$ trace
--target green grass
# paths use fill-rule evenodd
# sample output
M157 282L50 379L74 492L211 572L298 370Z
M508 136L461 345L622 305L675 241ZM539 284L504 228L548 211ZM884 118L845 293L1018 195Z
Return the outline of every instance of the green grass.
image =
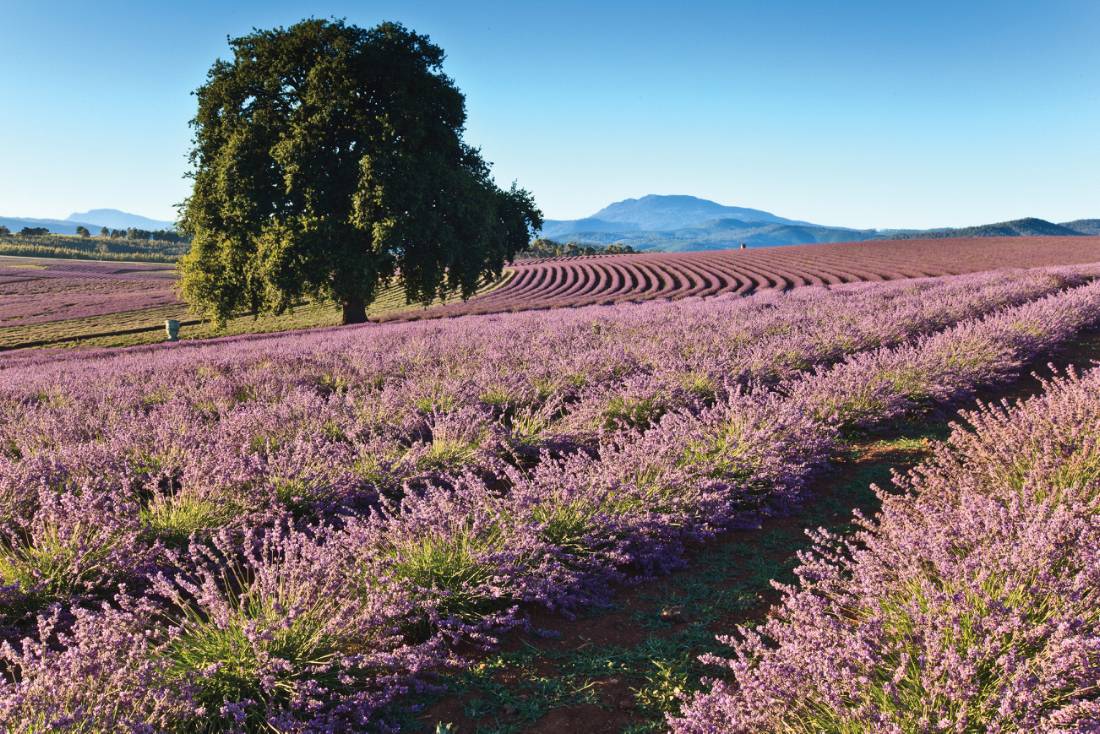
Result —
M30 598L28 603L45 603L52 600L65 599L95 581L99 575L108 571L105 565L110 555L118 546L120 539L116 534L106 533L93 524L78 523L64 531L53 525L38 528L32 537L26 537L0 545L0 585L15 585Z
M652 425L664 414L666 407L663 401L657 396L639 398L620 396L612 396L601 413L601 424L604 429L610 431L632 428L644 429Z
M243 578L232 578L231 585L244 589L230 600L227 613L215 620L191 607L181 609L183 632L171 642L164 653L169 678L193 685L197 702L212 714L199 721L183 725L182 730L200 732L238 731L238 727L227 717L217 716L225 702L248 700L254 703L246 707L244 729L250 732L271 731L263 712L276 709L294 699L302 682L310 680L335 689L346 684L336 669L322 675L319 670L336 656L346 643L328 629L328 621L334 613L331 604L320 601L304 608L298 601L292 584L261 590ZM292 617L287 615L287 609L296 609ZM278 660L281 664L275 667L270 660Z
M597 505L587 504L580 499L569 503L541 505L531 511L531 520L540 526L539 535L542 540L575 555L585 555L589 552L586 540L592 529L593 518L602 509Z
M116 347L159 343L165 340L164 321L170 318L182 322L180 337L183 341L245 334L281 332L339 325L341 320L340 308L330 303L304 303L281 315L255 317L246 315L230 318L224 329L219 330L209 323L203 323L182 304L157 306L139 310L20 326L0 327L0 350L27 347ZM368 318L378 320L425 309L425 306L405 304L403 289L396 284L383 289L376 300L368 307ZM478 293L486 293L508 281L512 271L507 271L501 280L486 286ZM433 306L445 303L437 300Z
M187 494L159 495L141 509L139 515L141 523L149 534L171 545L184 547L192 534L215 530L232 522L244 510L240 506L223 498L217 500L206 497L195 497Z
M460 439L435 436L427 452L417 459L417 468L422 471L454 471L473 463L477 456L480 449L480 443L476 441L468 441Z
M394 559L393 571L396 577L406 580L409 585L439 598L436 607L443 617L452 616L468 620L476 619L488 612L505 608L511 601L490 595L486 587L497 571L492 562L483 558L484 554L500 548L501 535L497 529L491 529L481 532L457 532L451 537L427 537L411 540L393 549Z

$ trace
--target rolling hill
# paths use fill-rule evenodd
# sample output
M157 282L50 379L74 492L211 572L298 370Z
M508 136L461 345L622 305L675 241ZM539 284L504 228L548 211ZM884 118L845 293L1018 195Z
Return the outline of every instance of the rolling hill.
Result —
M728 249L744 244L755 247L893 239L1010 236L1065 236L1100 234L1100 220L1086 219L1058 224L1035 218L1028 218L969 227L922 230L881 230L822 225L783 217L761 210L723 205L712 201L684 195L650 195L613 203L589 217L576 220L546 220L541 236L554 240L599 245L621 243L642 250L683 251Z
M496 287L469 300L426 310L412 310L384 318L403 320L664 299L711 296L726 293L746 294L761 289L787 290L798 287L957 274L1004 268L1028 268L1057 265L1078 265L1100 261L1100 237L1084 236L972 236L960 238L900 239L782 247L767 249L628 254L534 260L513 264L509 278Z
M17 232L25 227L30 228L46 227L51 233L71 235L76 234L77 226L83 226L96 233L101 226L90 222L19 217L10 217L0 216L0 226L6 227L13 232Z
M1011 221L969 227L911 231L902 231L894 233L882 233L896 239L905 239L918 238L922 239L939 238L1007 236L1076 236L1084 234L1094 234L1069 226L1073 223L1059 224L1036 218L1025 218ZM1098 220L1079 220L1085 222Z
M115 209L94 209L87 212L74 213L65 219L14 217L0 216L0 226L6 227L15 233L25 227L33 228L44 227L56 234L76 234L77 227L82 226L95 233L104 226L113 229L127 229L131 227L147 230L163 230L176 228L173 222L153 219Z
M149 230L175 229L174 222L153 219L115 209L103 208L90 210L86 212L71 214L66 221L75 222L89 222L101 227L105 226L114 229L120 229L135 228Z

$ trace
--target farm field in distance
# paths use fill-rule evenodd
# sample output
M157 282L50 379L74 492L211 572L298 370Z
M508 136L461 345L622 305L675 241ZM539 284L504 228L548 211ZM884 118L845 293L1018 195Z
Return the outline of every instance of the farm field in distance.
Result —
M1072 729L1092 721L1100 662L1088 647L1099 634L1097 533L1096 372L1028 380L1049 361L1087 368L1100 347L1100 238L1079 238L1064 251L1021 242L995 251L988 242L951 243L960 274L946 274L948 252L906 265L895 249L783 248L755 257L598 258L519 265L505 284L466 303L418 312L458 318L411 320L399 313L385 323L120 349L16 351L0 356L0 649L0 716L22 732L62 729L224 731L544 731L673 732L827 730L837 721L920 728L898 690L933 690L922 715ZM119 304L153 312L171 288L165 268L110 264L42 271L37 262L3 270L16 329L109 316ZM588 298L559 266L570 262L648 274L632 302L552 308ZM686 273L715 278L728 261L760 281L731 278L705 299ZM47 314L32 304L66 278L82 285ZM1029 402L977 409L948 427L976 398L1025 397ZM507 312L469 314L516 285ZM952 636L957 619L996 625L987 633ZM1044 619L1019 643L1019 619ZM612 299L627 292L597 274ZM921 469L889 483L889 469ZM1010 676L987 675L1010 658ZM803 528L832 530L801 542ZM850 509L883 515L853 520Z
M339 325L339 313L332 304L303 303L284 315L240 316L230 319L223 331L217 331L191 313L175 294L175 265L0 256L0 350L34 347L114 347L156 343L164 340L164 320L177 319L183 326L181 338L190 339L284 331ZM388 287L371 306L370 317L378 319L404 312L421 312L424 307L406 304L399 287ZM511 273L506 273L498 283L487 285L483 292L508 281Z
M517 264L514 278L493 293L429 312L434 316L626 302L656 298L678 298L730 292L748 293L765 288L787 289L812 284L831 284L965 273L1004 267L1027 267L1100 261L1100 236L1077 237L985 237L805 245L739 250L640 254L569 258Z
M907 240L688 253L616 255L518 262L471 299L424 307L405 304L400 288L388 287L372 306L369 315L375 321L405 320L686 297L702 297L724 293L746 294L761 289L965 273L1000 267L1027 267L1100 261L1100 237L1014 237ZM246 315L231 319L225 331L218 333L191 314L174 294L174 265L0 256L0 350L27 347L111 347L162 342L164 319L181 320L183 339L274 332L338 325L340 314L329 304L303 303L287 314L256 319Z

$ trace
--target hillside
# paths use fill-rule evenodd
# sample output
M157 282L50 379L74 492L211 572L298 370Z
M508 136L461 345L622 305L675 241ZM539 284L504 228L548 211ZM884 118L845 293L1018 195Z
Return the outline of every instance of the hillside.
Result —
M10 217L0 216L0 226L6 227L13 232L17 232L25 227L32 228L44 227L54 234L77 234L77 228L82 226L95 233L103 227L123 230L131 228L150 230L166 230L175 228L174 222L153 219L115 209L94 209L87 212L72 214L64 220L47 218Z
M651 195L614 203L585 218L574 220L547 220L541 235L552 240L598 245L618 243L642 250L671 252L736 248L742 243L751 248L791 245L893 239L1011 236L1065 236L1100 234L1100 220L1087 219L1059 224L1033 218L958 228L876 230L817 224L783 217L762 210L724 205L697 197L678 195Z
M126 229L131 228L151 230L175 229L175 223L163 220L157 220L115 209L103 208L80 213L74 213L69 216L66 221L75 222L89 222L99 226L115 229Z
M1082 219L1061 223L1061 226L1071 229L1082 234L1091 235L1100 235L1100 219Z
M789 290L803 286L946 275L1009 267L1023 268L1100 262L1100 237L1067 237L1051 236L877 241L707 252L584 255L585 250L541 253L568 256L518 261L510 266L504 276L467 301L455 301L426 308L405 303L400 283L390 284L371 307L372 321L408 320L729 294L745 295L760 290ZM175 269L165 265L11 257L0 257L0 344L0 350L33 345L106 346L161 342L164 319L173 318L184 322L184 339L216 337L211 327L201 326L174 294ZM338 311L329 304L311 303L298 306L290 314L256 320L247 314L231 320L226 334L244 334L326 326L338 323ZM147 252L110 253L119 260L151 260Z
M1060 225L1037 218L1025 218L1015 220L991 224L959 228L948 228L918 231L889 232L890 237L899 239L914 238L928 239L936 238L1023 236L1071 236L1096 233L1075 229L1065 224ZM1081 220L1095 222L1096 220Z

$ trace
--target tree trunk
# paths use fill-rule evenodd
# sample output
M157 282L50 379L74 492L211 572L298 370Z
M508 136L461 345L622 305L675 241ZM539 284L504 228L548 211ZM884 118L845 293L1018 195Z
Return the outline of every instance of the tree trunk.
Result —
M360 297L353 297L344 301L342 305L342 312L343 324L357 324L367 322L366 307L364 300Z

